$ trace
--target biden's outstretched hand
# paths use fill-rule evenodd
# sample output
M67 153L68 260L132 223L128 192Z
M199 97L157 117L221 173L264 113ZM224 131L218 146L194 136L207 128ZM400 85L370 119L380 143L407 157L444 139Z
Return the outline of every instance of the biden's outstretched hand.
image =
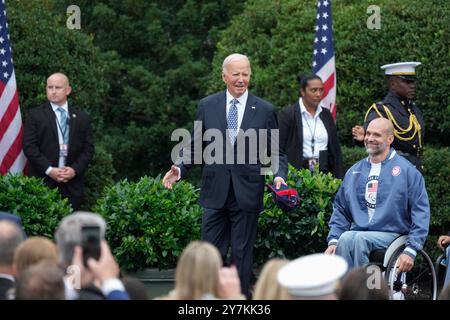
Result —
M173 185L178 179L180 174L180 170L177 166L173 165L172 164L171 168L165 175L162 182L165 188L172 189Z

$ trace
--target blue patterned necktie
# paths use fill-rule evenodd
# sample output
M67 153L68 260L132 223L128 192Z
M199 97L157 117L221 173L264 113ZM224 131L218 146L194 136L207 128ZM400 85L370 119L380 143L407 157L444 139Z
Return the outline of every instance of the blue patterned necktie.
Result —
M60 116L59 125L64 144L68 144L68 138L67 117L67 113L63 108L59 107L58 106L57 110L60 114Z
M234 144L235 140L236 140L238 124L238 110L236 105L240 102L236 99L234 99L230 101L231 105L230 109L228 113L227 121L227 125L229 130L229 135L231 143Z

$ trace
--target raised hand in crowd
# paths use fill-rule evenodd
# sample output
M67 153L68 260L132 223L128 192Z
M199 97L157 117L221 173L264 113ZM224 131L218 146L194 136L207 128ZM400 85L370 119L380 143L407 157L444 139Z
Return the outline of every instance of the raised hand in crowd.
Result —
M241 288L240 281L238 273L236 266L231 266L229 267L222 267L219 271L219 285L218 298L223 299L245 299L245 296L241 294Z
M98 280L102 284L107 280L113 278L119 278L120 270L118 265L112 254L110 249L106 241L102 239L101 246L101 255L98 261L90 257L87 262L89 268L93 274L95 279Z

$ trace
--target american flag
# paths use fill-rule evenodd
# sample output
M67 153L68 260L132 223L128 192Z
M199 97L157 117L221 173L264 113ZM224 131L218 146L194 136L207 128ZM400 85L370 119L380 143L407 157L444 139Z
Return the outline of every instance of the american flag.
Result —
M5 1L3 0L0 3L0 173L4 175L9 172L14 173L18 173L23 172L26 164L26 159L22 149L22 139L23 129L18 96L17 86L14 69L6 14Z
M368 192L377 192L378 182L372 182L368 184Z
M322 104L330 110L334 119L336 119L336 78L335 59L333 41L331 0L317 1L317 11L313 55L312 69L314 74L320 76L324 83L324 94Z

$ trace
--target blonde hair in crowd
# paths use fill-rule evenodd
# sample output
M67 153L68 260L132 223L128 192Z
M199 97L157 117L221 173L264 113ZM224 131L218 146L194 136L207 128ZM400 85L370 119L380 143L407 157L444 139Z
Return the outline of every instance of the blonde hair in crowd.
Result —
M276 258L277 259L272 259L266 262L262 270L256 285L253 297L254 300L289 300L289 295L288 290L280 285L277 280L277 274L280 269L289 262L289 260Z
M222 266L222 259L217 248L207 242L199 241L193 241L185 248L178 262L176 269L176 278L175 289L171 298L178 299L200 299L206 294L210 294L217 298L219 287L219 271Z
M50 239L43 237L31 237L21 243L17 248L14 255L14 264L18 274L20 275L24 270L33 265L45 260L52 264L56 266L58 263L58 251L56 246Z

